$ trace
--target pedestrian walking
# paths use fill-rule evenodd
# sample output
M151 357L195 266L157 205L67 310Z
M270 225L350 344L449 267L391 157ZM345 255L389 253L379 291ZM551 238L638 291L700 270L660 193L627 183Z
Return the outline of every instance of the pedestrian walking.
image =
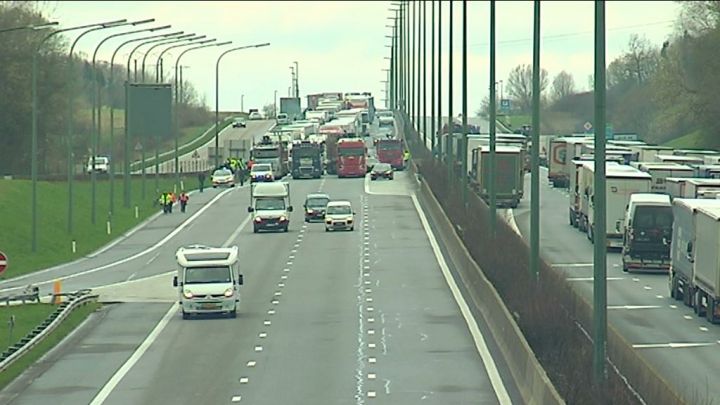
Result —
M199 188L199 190L202 194L204 187L205 176L204 172L200 171L198 174Z
M189 196L184 192L186 191L182 191L179 198L181 208L181 212L185 213L186 211L186 207L189 200Z

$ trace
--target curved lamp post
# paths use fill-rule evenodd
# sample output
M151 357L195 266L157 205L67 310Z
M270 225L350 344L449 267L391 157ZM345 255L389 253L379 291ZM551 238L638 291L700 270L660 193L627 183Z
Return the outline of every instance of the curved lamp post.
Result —
M180 53L177 58L175 64L175 73L174 77L175 85L175 102L174 121L175 159L175 168L176 182L179 183L179 166L178 143L178 123L177 100L178 67L182 57L187 53L196 50L211 47L215 47L224 46L232 43L232 41L224 41L226 42L214 43L209 43L189 48ZM217 130L217 122L216 124L216 132ZM217 148L215 152L217 154Z
M162 50L157 58L155 67L156 71L156 83L159 83L163 78L163 73L161 70L161 64L162 58L166 52L170 51L169 50L193 45L202 44L216 41L216 39L205 40L203 41L199 41L198 40L206 38L206 34L192 39L191 41L188 41L188 43L170 46ZM169 42L163 45L173 44L175 42ZM197 41L199 42L193 42Z
M258 48L268 46L271 44L269 43L263 43L252 45L242 46L226 50L219 55L216 62L216 91L215 126L215 167L218 167L219 163L218 154L217 152L219 147L219 69L220 63L223 57L229 53L241 50L252 48Z
M55 26L59 24L59 22L52 22L48 23L39 25L28 25L8 28L0 29L0 33L4 33L9 32L27 29L30 29L35 30L49 28L53 26Z
M96 27L103 23L94 23L61 29L48 34L39 41L33 53L31 94L32 100L31 135L31 168L32 190L32 199L31 204L32 208L31 223L31 249L33 253L37 251L37 125L38 113L37 90L37 62L38 56L43 44L54 36L64 32Z
M114 61L117 54L121 48L130 43L146 40L152 38L167 38L176 37L183 34L183 31L176 31L178 32L136 38L128 40L120 44L115 50L112 55L110 63L110 74L109 83L113 83L114 79ZM114 179L115 175L114 166L114 159L110 159L109 169L111 181L110 186L110 211L114 213ZM114 147L114 107L113 103L110 103L110 141L111 147ZM129 189L125 186L124 201L124 207L129 209L130 202L128 193ZM124 172L124 180L128 178ZM124 160L126 161L128 157L124 156Z
M68 106L66 123L67 131L67 153L68 175L68 207L67 230L69 234L73 234L73 227L74 223L73 218L73 195L74 187L73 183L74 177L73 150L73 115L74 100L73 93L69 92ZM73 74L74 61L73 57L75 46L82 37L92 32L105 29L116 27L126 22L126 19L101 23L97 26L88 29L78 35L72 44L68 55L67 76L69 81Z
M145 83L145 69L146 61L148 56L154 49L163 45L189 40L187 39L179 39L172 41L163 41L156 44L151 47L147 50L143 56L141 67L141 74L142 82ZM205 35L201 36L196 36L194 34L189 37L193 37L192 40L197 40L206 37ZM157 78L156 81L157 83Z
M96 182L97 176L95 170L95 158L98 145L99 132L101 129L101 106L99 94L99 88L97 82L97 70L96 68L97 54L101 46L109 40L114 38L144 32L152 32L169 28L170 24L164 26L135 30L113 34L106 37L97 45L93 54L92 62L93 74L93 109L97 108L97 120L93 120L93 140L91 143L91 161L92 165L91 172L92 193L91 210L91 223L95 225L96 219ZM149 19L136 22L131 25L138 25L154 21L154 19ZM111 177L111 183L114 181Z

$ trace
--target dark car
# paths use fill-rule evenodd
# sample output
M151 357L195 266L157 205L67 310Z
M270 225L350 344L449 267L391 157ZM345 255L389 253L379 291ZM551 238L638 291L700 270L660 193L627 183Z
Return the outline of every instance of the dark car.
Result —
M393 170L390 164L386 163L378 163L373 166L373 168L370 173L371 180L376 180L379 178L386 178L392 181L394 177Z
M310 222L314 220L318 220L322 221L324 219L327 205L330 200L330 196L327 194L315 193L317 194L308 194L304 203L305 222Z

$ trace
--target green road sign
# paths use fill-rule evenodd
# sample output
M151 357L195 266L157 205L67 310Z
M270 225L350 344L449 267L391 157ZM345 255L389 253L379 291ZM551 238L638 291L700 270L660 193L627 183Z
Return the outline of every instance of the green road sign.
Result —
M172 93L170 84L129 84L128 95L128 124L129 136L141 139L151 137L167 138L171 136L172 125Z

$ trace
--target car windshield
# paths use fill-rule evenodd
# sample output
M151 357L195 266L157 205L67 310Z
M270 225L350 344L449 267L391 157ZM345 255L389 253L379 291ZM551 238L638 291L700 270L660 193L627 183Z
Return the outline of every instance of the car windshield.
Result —
M385 171L389 171L391 170L391 166L389 164L383 163L379 163L375 165L374 164L373 170L378 172Z
M328 206L327 209L327 214L334 215L347 215L351 214L351 210L350 206L346 205L339 205L335 206Z
M227 176L232 174L233 173L229 170L225 169L220 169L222 170L216 170L213 174L213 176Z
M251 172L262 172L271 171L271 165L267 164L256 164L252 166Z
M256 201L255 208L257 210L285 210L285 203L283 199L259 199Z
M322 208L326 207L330 199L326 198L309 198L306 203L307 208L308 207L317 208Z
M230 267L224 266L222 267L193 267L185 269L185 273L184 282L186 285L191 284L226 283L231 283L231 274Z

